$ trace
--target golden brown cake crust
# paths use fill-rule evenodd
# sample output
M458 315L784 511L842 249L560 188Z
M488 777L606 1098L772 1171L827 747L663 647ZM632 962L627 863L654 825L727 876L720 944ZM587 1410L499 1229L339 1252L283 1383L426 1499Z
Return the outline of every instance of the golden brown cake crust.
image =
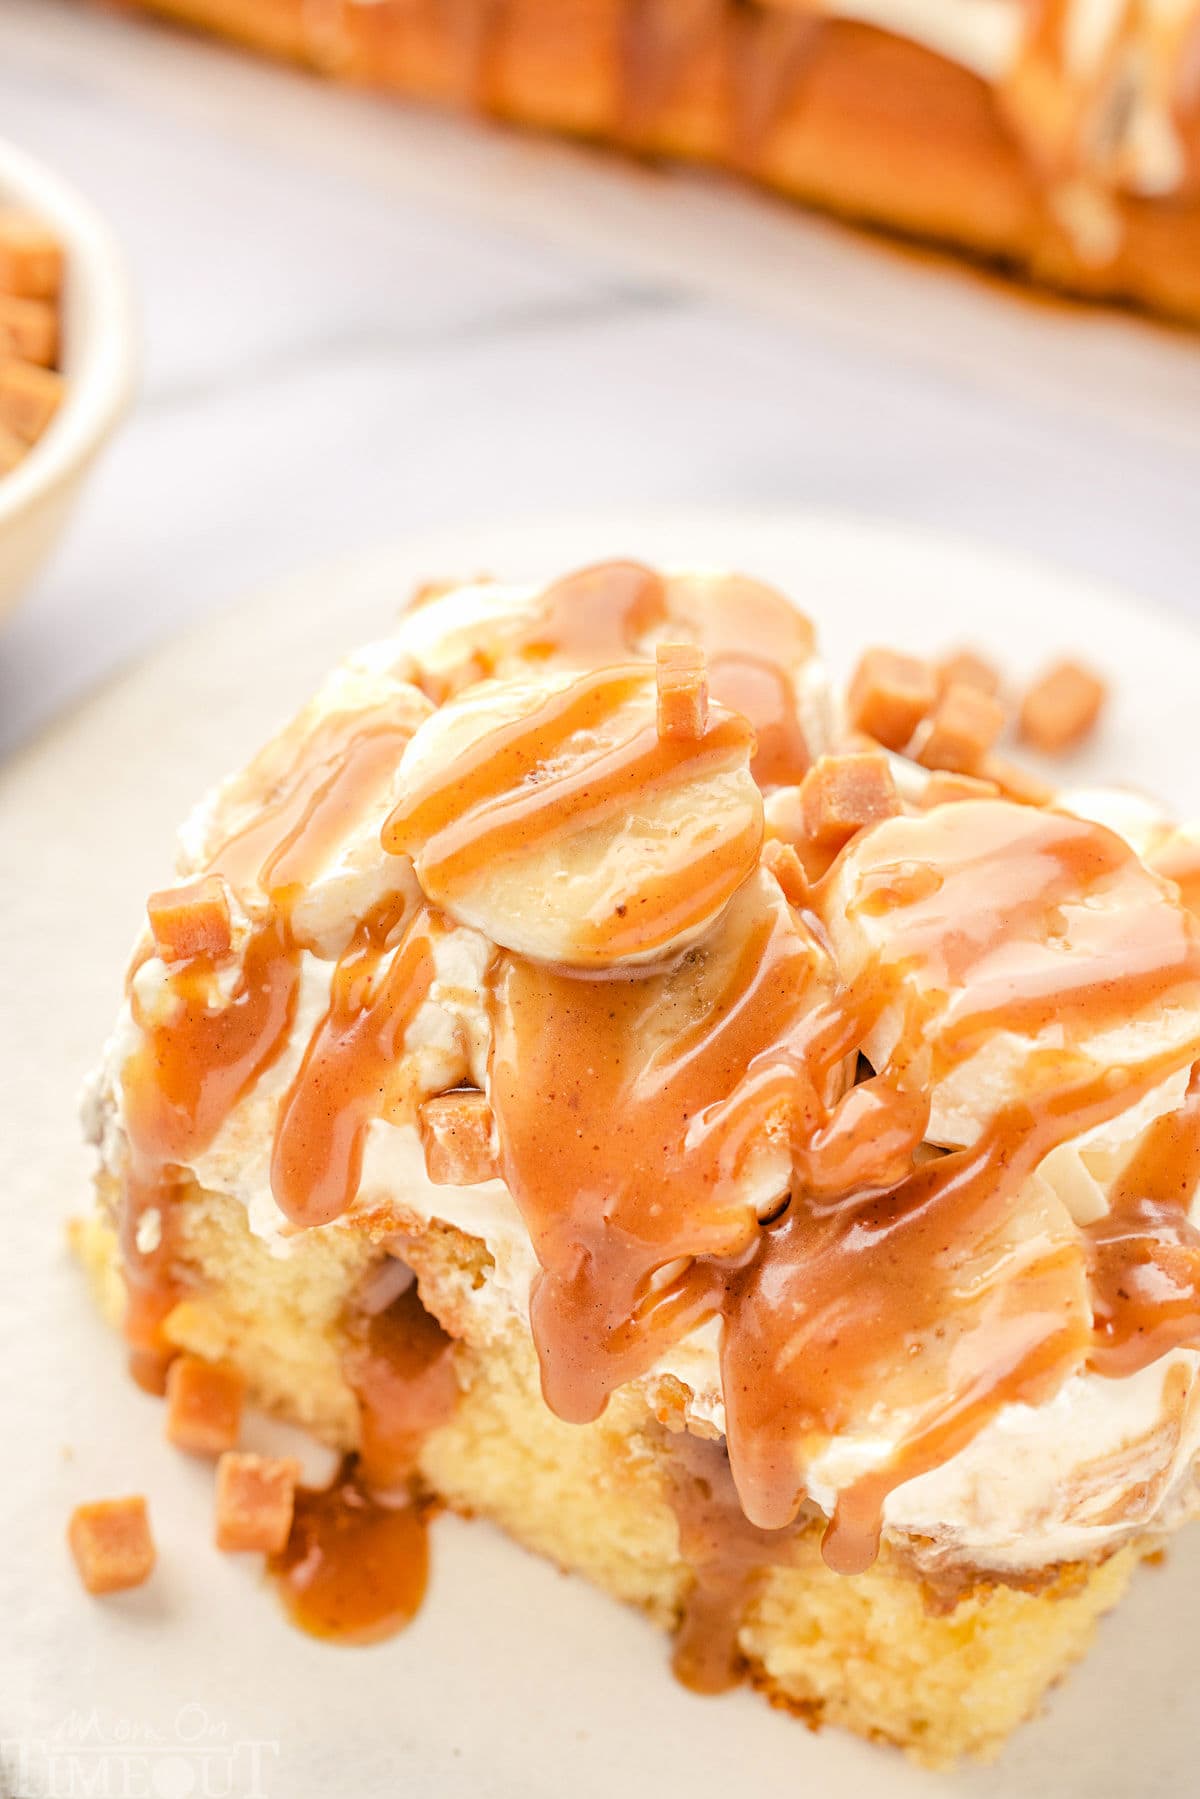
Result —
M718 163L814 207L973 255L1074 296L1126 302L1191 323L1200 322L1200 205L1187 167L1168 193L1140 194L1127 182L1105 189L1050 167L1041 142L1014 116L1013 94L932 50L874 27L745 0L504 0L387 0L368 6L325 0L127 0L126 4L222 33L256 49L344 79L436 102L467 106L519 124L620 144L643 154ZM1196 120L1176 113L1185 164L1192 161Z

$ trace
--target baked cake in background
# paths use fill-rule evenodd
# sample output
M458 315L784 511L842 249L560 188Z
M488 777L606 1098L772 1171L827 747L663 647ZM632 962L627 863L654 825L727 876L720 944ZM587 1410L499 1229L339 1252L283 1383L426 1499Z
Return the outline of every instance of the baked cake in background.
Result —
M1195 0L729 0L119 0L212 30L339 78L544 129L621 145L644 155L720 164L816 207L967 253L1073 295L1129 302L1192 323L1200 321L1200 8Z
M293 1613L311 1629L360 1641L402 1621L420 1597L428 1505L480 1515L676 1630L676 1670L705 1691L747 1674L776 1701L939 1762L994 1750L1077 1656L1136 1568L1200 1503L1200 1233L1190 1218L1200 1165L1200 948L1197 839L1128 793L1055 794L996 753L1004 712L977 657L942 666L872 650L842 700L830 690L809 622L781 593L748 578L609 563L539 589L482 582L420 594L388 637L351 657L246 768L217 787L183 828L177 883L152 895L124 1006L87 1106L100 1161L97 1211L75 1234L145 1385L169 1388L168 1433L193 1453L236 1447L241 1396L312 1431L346 1457L329 1490L292 1492L296 1472L230 1451L218 1481L218 1541L264 1548ZM1050 741L1087 726L1099 700L1077 672L1028 716Z

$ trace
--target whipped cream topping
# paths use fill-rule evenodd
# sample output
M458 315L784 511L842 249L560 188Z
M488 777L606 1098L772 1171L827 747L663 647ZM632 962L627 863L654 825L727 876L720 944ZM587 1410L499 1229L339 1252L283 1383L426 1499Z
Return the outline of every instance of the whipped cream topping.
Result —
M1196 936L1172 887L1138 861L1180 836L1150 806L1117 794L1070 795L1054 814L997 801L962 802L890 819L852 838L806 913L787 905L771 874L753 873L762 814L747 738L657 764L644 797L623 799L651 676L636 661L675 633L708 639L717 725L724 677L774 746L758 774L770 811L829 740L829 694L806 623L781 620L772 591L707 575L659 579L621 565L536 591L477 584L417 605L392 636L351 660L252 764L206 801L183 831L181 872L215 868L234 896L228 954L213 967L169 962L144 944L105 1063L102 1156L126 1188L126 1253L134 1290L168 1250L160 1161L243 1203L253 1231L285 1255L303 1229L344 1229L358 1210L447 1223L486 1243L495 1265L472 1301L486 1330L520 1317L534 1330L555 1408L584 1417L604 1402L594 1374L553 1361L596 1296L579 1288L578 1249L530 1172L571 1150L551 1139L608 1116L614 1140L582 1149L578 1170L623 1166L622 1130L667 1130L686 1091L699 1096L680 1190L666 1149L658 1198L622 1215L614 1186L605 1226L662 1242L658 1255L609 1270L605 1316L620 1323L611 1353L618 1379L682 1383L690 1422L765 1455L762 1421L726 1412L732 1354L774 1355L788 1340L765 1297L807 1264L756 1271L755 1256L800 1227L825 1233L828 1266L845 1259L834 1174L894 1187L896 1172L865 1174L859 1109L970 1246L929 1300L952 1332L948 1350L902 1313L921 1366L844 1364L830 1396L805 1394L814 1418L803 1447L803 1493L831 1516L875 1483L883 1527L926 1559L1017 1571L1099 1552L1190 1507L1200 1431L1196 1351L1175 1340L1114 1378L1088 1365L1089 1256L1103 1272L1131 1168L1167 1121L1189 1118L1189 1067L1200 1055ZM467 1085L487 1091L498 1116L507 1177L437 1185L428 1176L418 1119L424 1099ZM1023 1347L1030 1377L981 1410L970 1431L921 1456L944 1384L981 1357L979 1379L1004 1332ZM755 846L729 894L672 934L695 870L697 820L704 814ZM642 895L670 926L640 970L620 949L621 911ZM832 1034L803 1151L796 1148L795 1093L814 1032ZM545 1098L556 1067L572 1097L542 1156L524 1101ZM552 744L512 729L567 696L586 713ZM553 809L609 762L619 773L613 810ZM795 1164L828 1209L762 1231L787 1200ZM830 959L851 991L870 975L870 1002L831 1022ZM470 792L472 757L500 736L517 760ZM223 1102L209 1129L193 1128L213 1084L189 1085L188 1058L216 1068ZM422 860L447 830L464 867L438 888ZM1067 1106L1064 1128L1028 1138L1012 1107ZM592 718L586 670L624 669L622 690ZM147 1125L147 1050L175 1111ZM593 1042L613 1049L572 1072L559 1044ZM518 825L477 857L478 829L499 813ZM688 1191L721 1195L701 1238ZM782 678L763 679L766 636L784 645ZM898 1325L886 1286L877 1293L879 1343ZM990 1194L1010 1152L1018 1162L1001 1212ZM1025 1340L1039 1307L1062 1322L1043 1340ZM957 1192L991 1220L974 1243ZM572 896L538 908L564 866ZM332 1110L350 1123L331 1147L321 1126ZM854 1086L858 1050L876 1073Z

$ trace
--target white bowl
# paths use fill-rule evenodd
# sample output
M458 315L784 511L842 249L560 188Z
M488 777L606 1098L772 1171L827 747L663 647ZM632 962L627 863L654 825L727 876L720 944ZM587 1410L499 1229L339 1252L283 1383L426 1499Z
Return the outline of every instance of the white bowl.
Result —
M124 411L132 391L135 335L133 308L122 256L109 229L91 205L39 161L0 138L0 206L17 205L34 213L55 231L65 250L62 368L68 383L66 398L46 432L13 472L0 476L0 617L10 610L60 537L90 464Z

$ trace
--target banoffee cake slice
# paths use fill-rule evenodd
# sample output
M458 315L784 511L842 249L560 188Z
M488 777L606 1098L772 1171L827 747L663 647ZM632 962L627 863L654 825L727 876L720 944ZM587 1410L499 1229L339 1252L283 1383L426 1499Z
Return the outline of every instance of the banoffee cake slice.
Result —
M1058 795L996 755L1005 708L962 660L952 681L913 659L871 650L844 701L830 688L807 620L783 594L748 578L610 563L536 589L485 582L418 594L390 636L351 657L242 771L217 786L183 828L177 880L153 895L88 1112L99 1155L98 1212L77 1237L126 1333L139 1380L172 1389L190 1444L219 1446L222 1538L267 1549L291 1612L312 1630L359 1641L395 1628L419 1601L430 1506L480 1514L674 1630L676 1672L695 1689L716 1691L744 1674L798 1714L894 1742L931 1763L993 1750L1077 1655L1146 1554L1197 1507L1200 1236L1192 1217L1200 1155L1200 939L1186 899L1200 860L1188 834L1125 795ZM296 1468L237 1453L241 1393L343 1452L328 1490L296 1489Z

